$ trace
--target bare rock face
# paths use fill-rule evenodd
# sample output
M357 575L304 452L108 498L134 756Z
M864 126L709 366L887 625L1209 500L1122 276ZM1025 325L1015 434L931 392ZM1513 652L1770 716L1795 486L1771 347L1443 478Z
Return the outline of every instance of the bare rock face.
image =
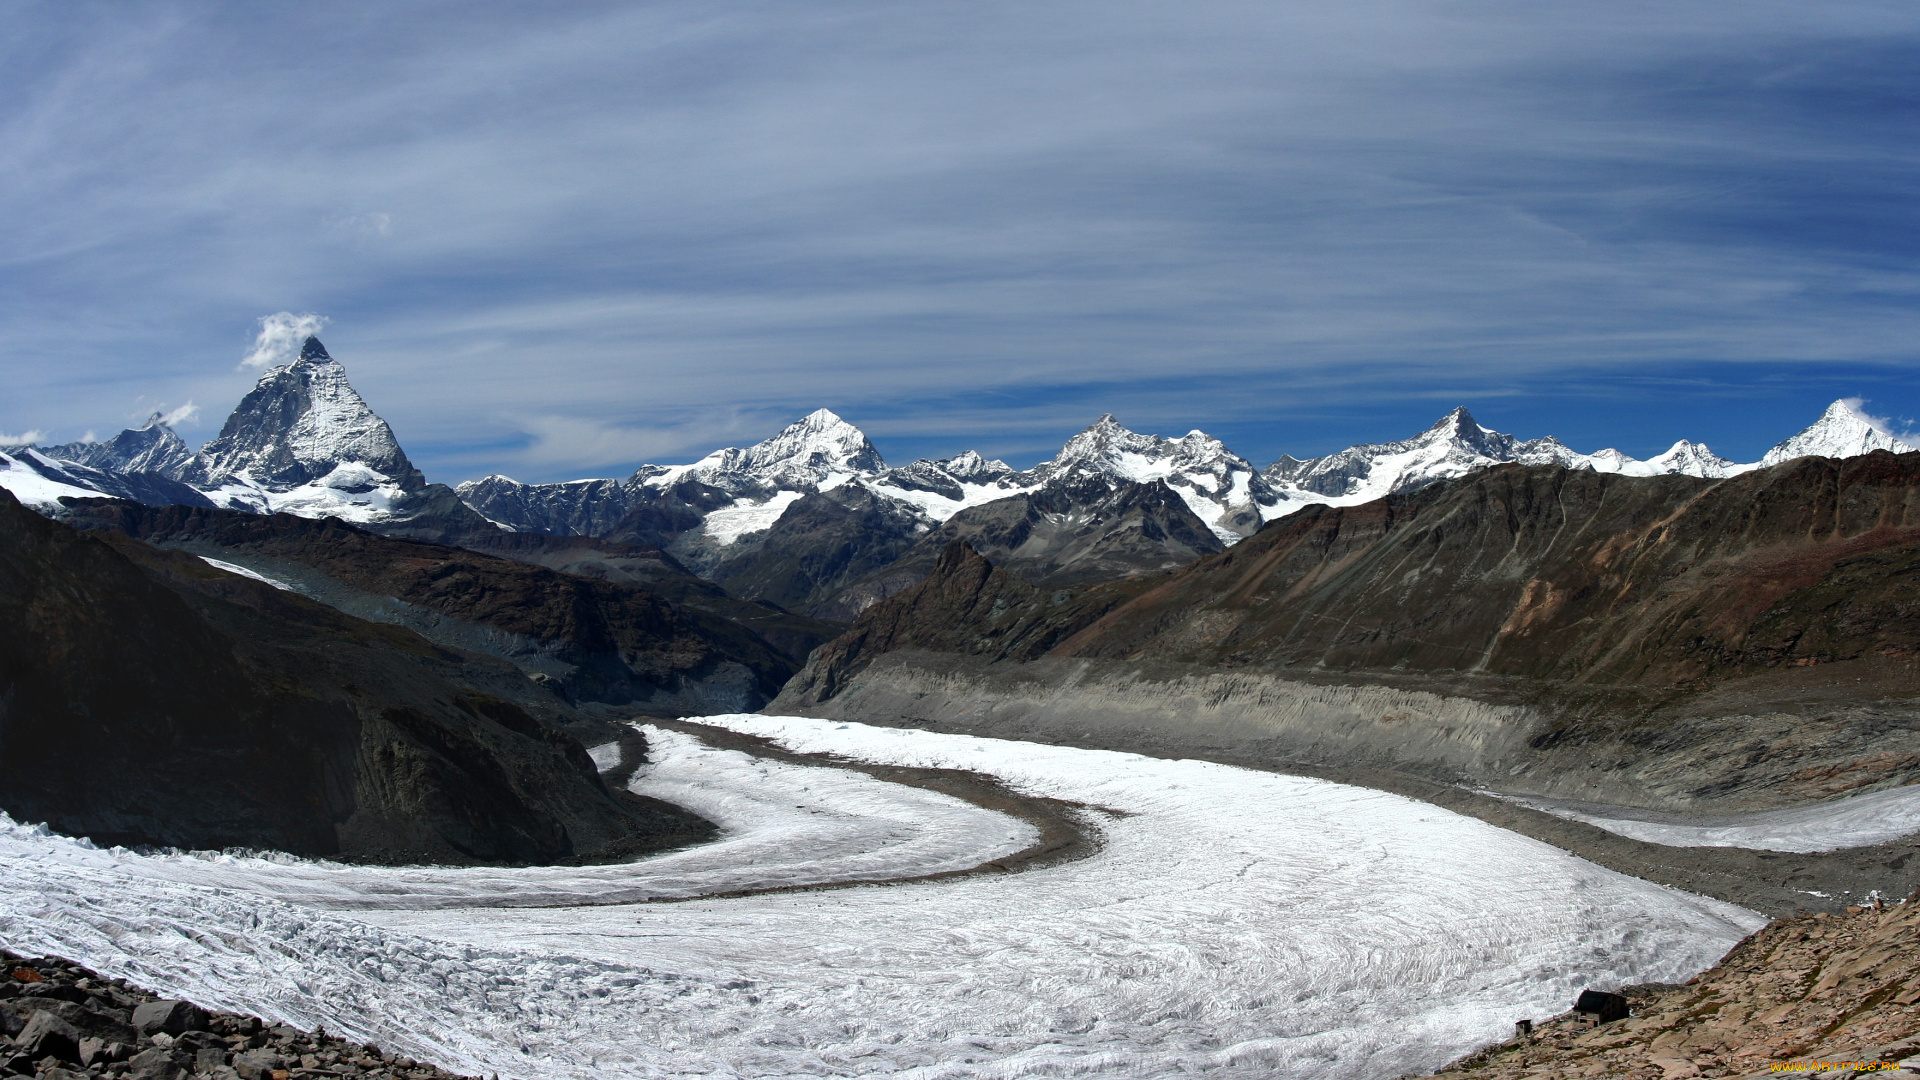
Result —
M1183 567L1200 557L1225 551L1225 545L1171 487L1084 474L1067 476L1038 489L960 511L879 570L808 609L822 618L852 619L874 603L911 587L928 576L949 544L960 540L1013 576L1036 586L1075 585L1114 580Z

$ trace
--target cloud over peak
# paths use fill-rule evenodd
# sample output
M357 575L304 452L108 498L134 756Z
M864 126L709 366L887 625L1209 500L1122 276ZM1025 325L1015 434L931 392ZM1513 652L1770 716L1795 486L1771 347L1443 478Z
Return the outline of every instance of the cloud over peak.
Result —
M241 367L261 368L293 362L298 356L301 344L308 336L317 334L330 321L325 317L311 313L295 314L285 310L258 319L259 330L253 345L240 362ZM192 409L191 403L184 408Z

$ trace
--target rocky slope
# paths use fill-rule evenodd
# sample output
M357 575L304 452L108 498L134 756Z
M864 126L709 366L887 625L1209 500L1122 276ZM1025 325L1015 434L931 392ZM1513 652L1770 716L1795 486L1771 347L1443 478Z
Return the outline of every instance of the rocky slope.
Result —
M880 600L908 589L927 577L950 546L959 540L1024 582L1043 587L1117 580L1185 565L1201 556L1225 550L1220 540L1171 488L1163 484L1116 481L1097 475L1065 477L1038 490L961 510L876 573L847 586L809 610L824 618L851 620Z
M1633 1016L1598 1024L1569 1012L1433 1075L1461 1080L1635 1076L1662 1077L1747 1077L1792 1072L1898 1071L1898 1075L1920 1075L1920 901L1920 893L1906 903L1853 907L1839 916L1820 913L1774 923L1737 946L1717 965L1684 986L1627 988Z
M0 496L0 811L103 843L272 848L300 854L380 861L537 862L680 843L706 835L706 825L684 813L607 790L578 742L557 730L565 711L508 663L435 645L408 630L354 619L294 594L113 533L85 534L27 511L9 496Z
M1404 768L1509 790L1676 809L1787 802L1901 783L1920 777L1920 603L1908 595L1920 560L1920 453L1844 459L1807 458L1722 480L1627 476L1553 467L1505 466L1356 507L1311 507L1181 571L1075 590L1035 590L957 549L924 584L868 610L844 637L822 649L773 706L855 718L958 723L964 714L1006 725L1156 726L1285 758ZM881 662L902 649L919 654L910 662Z
M304 1069L304 1075L358 1076L373 1080L460 1080L455 1074L371 1046L242 1015L205 1010L189 1002L161 998L122 979L110 979L72 963L49 957L25 957L0 949L0 1069L0 1075L59 1080L204 1076L228 1080L274 1080Z
M793 662L728 617L667 601L649 586L562 573L553 569L422 541L381 536L330 518L318 521L287 515L259 515L200 508L151 508L123 502L75 501L66 519L77 526L117 531L155 545L187 551L245 568L358 617L405 626L443 645L491 654L514 663L574 700L619 704L662 716L756 708L771 697L793 670Z
M458 544L470 550L545 567L569 575L637 585L673 603L726 618L746 628L795 665L802 664L813 649L841 633L846 625L794 613L770 604L737 598L719 585L693 573L670 554L655 545L590 538L496 531L463 535Z

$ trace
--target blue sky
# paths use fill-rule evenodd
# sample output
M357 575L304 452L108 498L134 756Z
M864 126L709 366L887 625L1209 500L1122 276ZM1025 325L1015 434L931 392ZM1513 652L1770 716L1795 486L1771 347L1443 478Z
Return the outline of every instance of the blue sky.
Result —
M178 4L62 2L1 4L0 86L0 431L106 435L152 408L200 405L186 437L206 440L258 373L239 364L266 314L315 312L331 320L322 337L431 478L452 482L499 470L529 481L606 474L754 440L822 404L860 424L893 462L974 449L1028 465L1106 410L1139 431L1209 430L1258 463L1412 434L1458 403L1498 429L1647 456L1686 436L1748 461L1846 395L1908 427L1920 407L1920 8L1912 3L1132 3Z

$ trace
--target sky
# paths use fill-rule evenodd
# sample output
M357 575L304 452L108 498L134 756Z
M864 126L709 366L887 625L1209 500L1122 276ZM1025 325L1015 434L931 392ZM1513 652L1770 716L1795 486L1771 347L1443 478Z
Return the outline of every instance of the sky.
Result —
M1650 457L1683 436L1749 461L1844 396L1910 430L1920 406L1920 4L1901 2L1189 2L647 4L0 2L0 431L65 441L169 411L191 443L207 440L256 377L261 319L305 316L430 479L453 483L498 471L529 482L613 474L752 442L822 405L861 425L891 463L973 449L1026 466L1106 411L1139 432L1209 431L1258 464L1412 435L1458 404L1496 430Z

